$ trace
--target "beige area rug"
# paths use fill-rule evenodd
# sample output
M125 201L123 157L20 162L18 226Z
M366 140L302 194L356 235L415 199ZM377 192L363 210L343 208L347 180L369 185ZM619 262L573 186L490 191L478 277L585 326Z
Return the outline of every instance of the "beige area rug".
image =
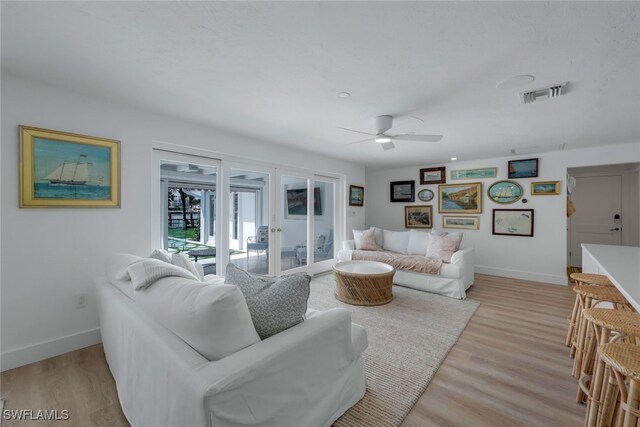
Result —
M369 345L364 354L367 388L364 398L337 420L333 425L340 427L378 427L399 426L427 387L438 368L456 342L480 303L470 300L459 300L397 286L393 287L394 299L386 305L370 307L354 306L337 301L334 296L334 279L331 274L312 279L308 307L323 310L338 307L347 308L351 313L352 321L366 327Z

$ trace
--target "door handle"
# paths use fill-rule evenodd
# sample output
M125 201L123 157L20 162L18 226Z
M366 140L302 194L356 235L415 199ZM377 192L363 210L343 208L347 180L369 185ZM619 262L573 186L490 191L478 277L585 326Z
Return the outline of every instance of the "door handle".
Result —
M280 232L283 230L280 228L278 228L277 231Z
M615 228L609 230L611 231L618 231L621 229L617 227Z
M272 232L276 232L276 229L275 228L271 228L270 232L271 231Z

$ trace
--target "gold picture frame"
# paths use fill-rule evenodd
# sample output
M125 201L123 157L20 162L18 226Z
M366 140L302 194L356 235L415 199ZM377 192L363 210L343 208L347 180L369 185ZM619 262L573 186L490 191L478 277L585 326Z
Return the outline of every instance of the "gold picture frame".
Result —
M439 213L468 214L482 213L482 183L477 182L473 183L449 184L438 185Z
M452 229L478 230L480 217L478 216L469 216L447 215L443 215L442 220L443 228Z
M115 208L120 207L120 141L26 126L19 126L20 142L20 208L72 207L102 207Z
M531 196L550 195L560 195L560 181L540 181L538 182L531 182Z
M413 206L404 206L405 214L405 228L424 228L428 229L432 228L433 224L432 205L415 205Z

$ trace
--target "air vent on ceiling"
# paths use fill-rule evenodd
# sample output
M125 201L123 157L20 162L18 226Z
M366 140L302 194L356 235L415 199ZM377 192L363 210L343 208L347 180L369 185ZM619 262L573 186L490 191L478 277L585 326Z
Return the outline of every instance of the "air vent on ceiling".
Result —
M522 92L520 94L520 100L522 104L532 103L537 100L554 98L562 95L566 93L566 88L568 81L563 83L559 84L535 90Z

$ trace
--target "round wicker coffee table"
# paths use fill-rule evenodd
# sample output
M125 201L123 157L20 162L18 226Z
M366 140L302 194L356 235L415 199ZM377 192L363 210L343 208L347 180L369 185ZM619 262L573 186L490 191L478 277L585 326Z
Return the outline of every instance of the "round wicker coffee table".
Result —
M392 266L380 262L370 261L345 261L336 263L333 267L334 274L336 282L335 293L336 299L349 304L356 305L370 306L386 304L393 299L392 288L395 270Z

